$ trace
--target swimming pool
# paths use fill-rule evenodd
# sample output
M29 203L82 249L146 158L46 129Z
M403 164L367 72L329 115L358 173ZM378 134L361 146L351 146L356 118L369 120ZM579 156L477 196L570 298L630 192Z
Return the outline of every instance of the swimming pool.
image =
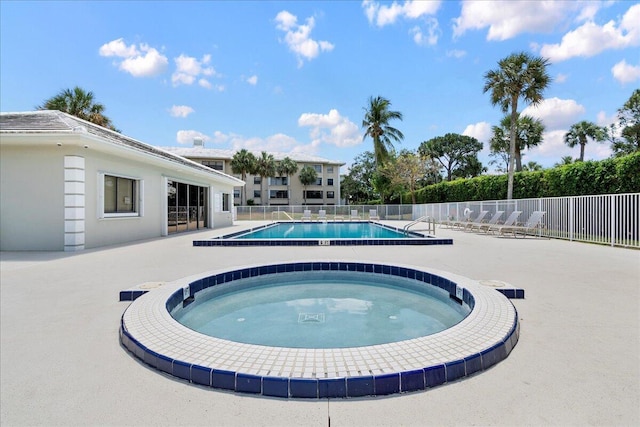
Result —
M318 246L371 245L444 245L453 244L453 239L439 238L368 221L344 222L292 222L277 222L248 229L211 239L194 241L193 246Z
M375 263L320 260L285 264L247 266L240 269L223 269L185 278L146 293L133 301L122 316L120 334L121 344L136 357L155 369L196 384L240 392L287 398L327 398L393 394L438 386L485 370L506 358L515 346L519 336L519 324L516 309L502 294L471 279L445 272L418 267ZM300 272L310 275L327 271L358 272L409 279L416 286L431 286L445 291L449 298L469 307L470 312L462 321L438 333L382 344L341 348L301 348L248 344L201 334L177 322L170 314L175 308L191 304L201 291L245 278L276 275L281 273Z
M353 271L326 271L288 272L241 279L209 288L196 294L194 302L184 307L179 305L170 313L176 320L189 328L206 335L248 344L298 348L343 348L382 344L426 336L442 331L460 322L470 311L469 307L451 299L448 292L433 286L417 285L413 279Z

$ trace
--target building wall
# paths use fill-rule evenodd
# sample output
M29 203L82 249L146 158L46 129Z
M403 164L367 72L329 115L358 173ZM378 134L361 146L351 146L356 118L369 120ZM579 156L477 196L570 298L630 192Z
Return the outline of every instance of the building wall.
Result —
M20 148L3 146L0 152L0 250L41 250L46 251L64 249L64 172L63 168L64 154L55 147L34 147Z
M340 165L331 163L309 162L295 161L298 165L298 172L290 177L289 188L291 198L268 198L272 191L287 192L287 185L277 185L276 180L267 178L264 184L254 183L254 178L261 180L260 176L247 174L246 181L246 200L253 199L255 205L303 205L305 201L303 192L305 188L300 182L299 173L304 166L320 166L322 171L318 173L318 178L322 178L322 185L310 185L306 187L307 192L322 191L322 198L306 198L306 205L340 205ZM241 175L232 173L231 160L218 158L194 158L187 155L186 157L203 164L214 161L219 161L223 163L222 172L241 179ZM240 195L234 198L234 205L241 205L242 187L235 187L236 193ZM328 192L333 192L333 198L328 197ZM333 185L328 185L329 179L333 179ZM332 167L333 171L329 172Z
M232 202L228 211L222 211L221 203L215 204L216 199L221 201L223 192L233 196L232 184L225 185L195 173L186 172L181 168L154 164L137 156L129 156L114 152L100 151L94 141L89 142L90 148L65 143L56 147L56 141L44 141L38 145L13 145L2 142L0 156L1 188L0 213L0 249L13 251L32 250L46 251L79 250L163 236L167 234L167 178L209 188L209 228L217 228L232 225ZM100 214L103 201L99 199L102 174L121 176L142 181L142 216L107 218ZM67 142L59 137L57 141Z

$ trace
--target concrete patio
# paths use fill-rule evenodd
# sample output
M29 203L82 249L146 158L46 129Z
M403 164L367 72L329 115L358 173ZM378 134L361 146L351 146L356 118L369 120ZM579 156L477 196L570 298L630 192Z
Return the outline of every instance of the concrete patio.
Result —
M541 238L502 238L439 228L436 235L455 239L452 246L338 247L192 247L192 241L224 234L259 223L242 222L231 228L186 234L79 253L34 253L2 252L0 264L1 320L0 424L4 426L33 425L103 425L328 426L523 425L640 425L640 251ZM421 392L373 398L317 400L285 400L230 393L197 386L168 377L139 362L119 345L118 336L119 319L129 303L118 302L118 291L149 281L165 282L221 267L321 258L391 262L436 268L480 280L498 279L526 290L526 300L513 300L521 320L520 342L506 360L475 376Z

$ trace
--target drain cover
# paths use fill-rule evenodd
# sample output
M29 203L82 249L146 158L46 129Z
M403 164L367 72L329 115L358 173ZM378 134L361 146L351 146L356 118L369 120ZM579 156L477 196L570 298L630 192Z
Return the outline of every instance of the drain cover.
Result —
M299 313L298 318L298 323L324 323L325 321L325 317L324 313Z

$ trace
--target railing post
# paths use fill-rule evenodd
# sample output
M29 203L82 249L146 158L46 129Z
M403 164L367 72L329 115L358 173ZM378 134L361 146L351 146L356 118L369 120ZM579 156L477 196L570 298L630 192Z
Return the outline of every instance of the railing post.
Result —
M616 204L615 201L616 195L610 195L610 212L611 217L610 222L610 243L612 247L615 246L615 232L617 224L616 223L616 212L615 208Z

